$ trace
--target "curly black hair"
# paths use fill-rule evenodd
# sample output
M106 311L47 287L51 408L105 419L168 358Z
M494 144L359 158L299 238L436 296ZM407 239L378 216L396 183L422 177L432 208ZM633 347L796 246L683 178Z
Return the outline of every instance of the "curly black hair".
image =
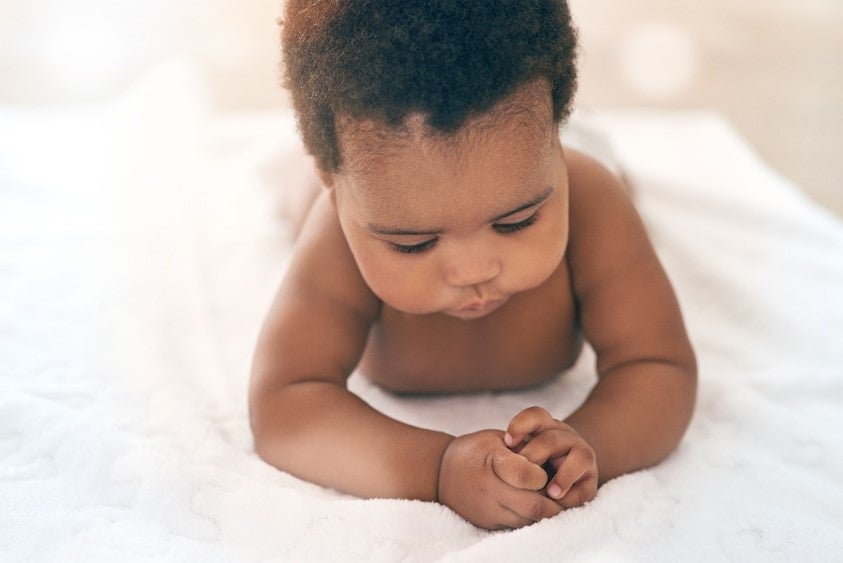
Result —
M471 117L483 114L526 82L543 77L550 83L554 122L558 124L569 116L576 85L576 61L577 39L566 0L288 0L282 23L284 86L290 91L304 145L324 172L337 172L341 164L337 135L337 116L347 116L356 119L371 119L397 129L410 113L420 113L431 128L446 134L455 132Z

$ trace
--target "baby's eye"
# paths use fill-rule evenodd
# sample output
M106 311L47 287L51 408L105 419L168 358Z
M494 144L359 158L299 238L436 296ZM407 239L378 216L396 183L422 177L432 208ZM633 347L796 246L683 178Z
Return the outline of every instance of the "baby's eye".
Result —
M408 254L422 253L432 249L435 245L438 239L432 239L416 245L402 245L390 242L389 245L394 251L401 253Z
M534 224L538 217L538 212L521 221L516 223L498 223L493 225L493 228L500 233L510 233L519 231L528 227Z

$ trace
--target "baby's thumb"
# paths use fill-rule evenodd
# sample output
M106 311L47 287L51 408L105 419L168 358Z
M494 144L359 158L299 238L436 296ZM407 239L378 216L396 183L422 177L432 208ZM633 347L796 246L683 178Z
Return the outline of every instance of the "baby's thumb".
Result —
M547 484L548 476L544 469L540 466L531 462L522 456L512 452L502 452L494 455L492 462L493 471L502 481L515 488L539 491ZM519 449L524 446L519 445Z

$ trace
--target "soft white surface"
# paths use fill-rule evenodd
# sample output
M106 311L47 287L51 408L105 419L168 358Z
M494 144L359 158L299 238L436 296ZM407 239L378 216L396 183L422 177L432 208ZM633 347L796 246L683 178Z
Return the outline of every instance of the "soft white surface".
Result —
M433 560L616 561L685 560L832 561L843 555L843 370L843 226L766 168L726 124L714 115L604 115L587 118L606 130L635 189L637 204L679 295L701 364L698 413L680 449L660 466L608 482L592 503L522 530L495 534L477 530L443 507L430 503L350 498L295 479L262 463L251 450L245 394L250 354L262 315L284 270L290 243L278 213L279 171L274 156L295 140L283 115L217 116L204 103L203 88L183 69L174 68L137 85L125 98L105 108L56 112L0 108L0 557L3 561L186 560L209 561ZM522 407L540 403L562 417L580 402L594 381L591 353L569 374L534 392L399 400L355 377L351 387L374 405L408 422L455 432L502 426ZM343 460L324 453L324 461L343 471Z

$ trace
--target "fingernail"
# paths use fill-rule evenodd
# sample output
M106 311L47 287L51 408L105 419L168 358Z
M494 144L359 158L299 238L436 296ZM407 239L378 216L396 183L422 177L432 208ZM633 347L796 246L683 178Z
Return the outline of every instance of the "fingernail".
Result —
M553 498L559 498L562 492L560 487L554 483L549 486L548 485L547 491L548 495Z
M504 441L507 446L511 447L513 444L513 440L512 436L507 433L505 433L504 437Z

